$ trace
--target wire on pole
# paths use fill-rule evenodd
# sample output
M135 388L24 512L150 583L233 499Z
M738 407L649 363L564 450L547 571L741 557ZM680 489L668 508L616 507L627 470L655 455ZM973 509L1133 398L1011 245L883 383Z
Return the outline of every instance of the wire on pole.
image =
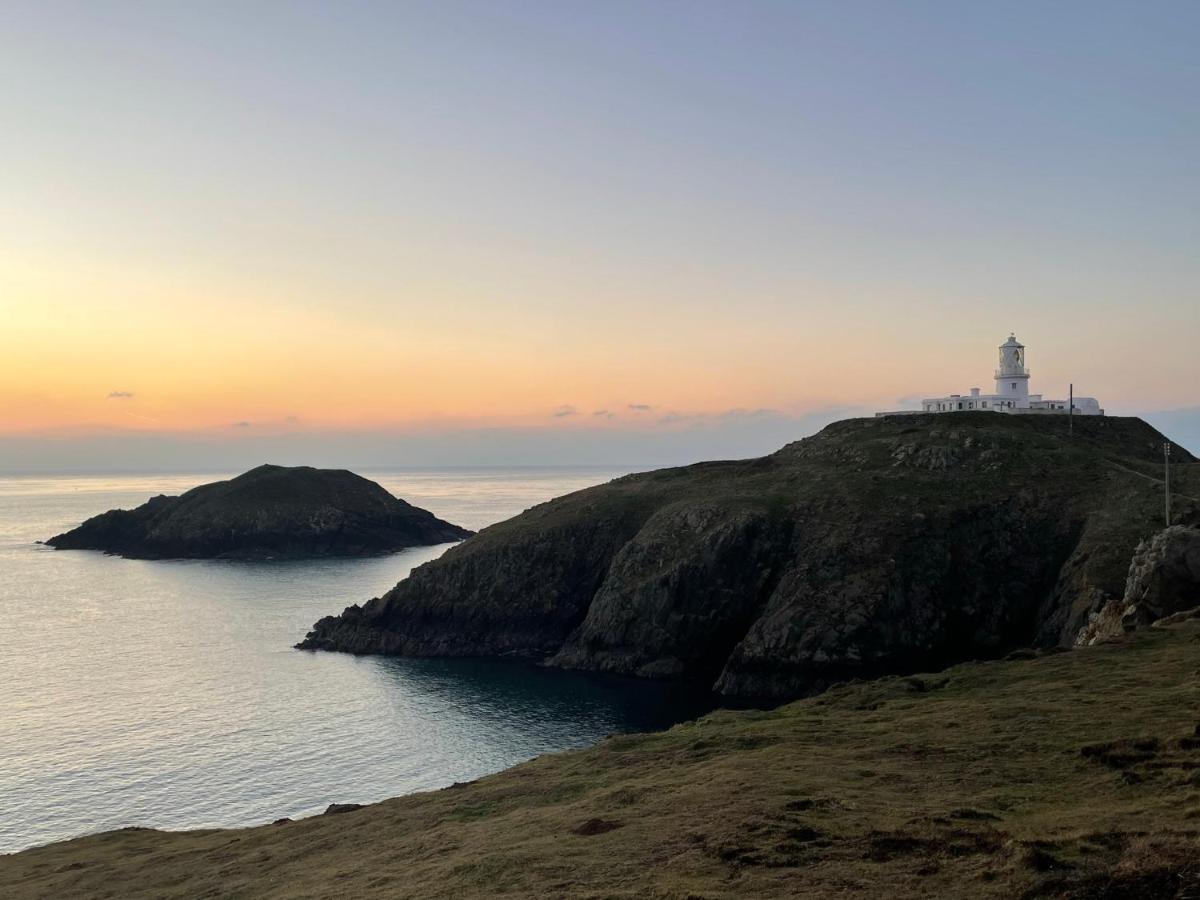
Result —
M1170 527L1171 523L1170 480L1170 465L1171 443L1165 440L1163 444L1164 458L1164 500L1165 522L1166 527Z

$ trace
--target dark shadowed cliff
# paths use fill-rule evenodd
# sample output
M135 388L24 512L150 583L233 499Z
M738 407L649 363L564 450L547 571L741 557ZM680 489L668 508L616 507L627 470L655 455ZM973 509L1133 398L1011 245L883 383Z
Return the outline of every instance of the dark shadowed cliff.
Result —
M551 501L494 526L418 570L386 595L319 621L300 647L364 653L513 656L562 666L656 677L696 677L728 695L783 697L810 693L834 681L940 666L1029 644L1071 644L1091 615L1122 592L1134 547L1162 525L1161 434L1137 418L1077 418L1071 438L1066 418L965 413L844 421L761 459L703 464L630 476ZM1177 447L1179 491L1195 495L1193 458ZM1177 520L1196 520L1197 503L1176 497Z
M202 485L177 497L157 496L134 510L113 510L91 518L78 527L45 542L58 549L93 549L133 558L225 558L248 559L371 555L414 546L459 541L472 532L441 520L429 512L397 499L381 486L349 471L263 465L228 481Z

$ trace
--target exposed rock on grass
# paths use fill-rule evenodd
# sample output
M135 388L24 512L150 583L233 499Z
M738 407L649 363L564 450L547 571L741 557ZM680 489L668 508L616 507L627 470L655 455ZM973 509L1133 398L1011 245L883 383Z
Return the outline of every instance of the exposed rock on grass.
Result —
M1075 643L1086 645L1113 638L1132 630L1167 620L1164 624L1190 617L1200 612L1200 528L1174 525L1139 543L1132 559L1123 596L1108 601L1081 630Z

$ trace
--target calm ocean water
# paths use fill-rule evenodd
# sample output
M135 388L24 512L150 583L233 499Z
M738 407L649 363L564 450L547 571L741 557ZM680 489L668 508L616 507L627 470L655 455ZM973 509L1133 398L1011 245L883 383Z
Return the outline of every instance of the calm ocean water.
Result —
M485 661L361 658L291 649L317 618L384 592L416 565L440 555L446 547L423 548L375 559L272 563L125 560L87 551L54 551L35 544L98 512L138 504L157 493L174 494L221 476L0 478L0 853L122 825L181 828L254 824L319 812L331 802L366 802L479 777L548 751L588 745L608 733L662 727L700 712L699 700L666 686ZM624 473L590 469L364 472L396 494L451 521L476 529L518 513L535 503Z

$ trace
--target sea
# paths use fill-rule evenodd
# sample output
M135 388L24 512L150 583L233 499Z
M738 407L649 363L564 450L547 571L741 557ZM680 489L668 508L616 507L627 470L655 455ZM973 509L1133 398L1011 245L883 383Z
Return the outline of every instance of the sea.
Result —
M231 475L205 474L0 477L0 854L125 825L173 829L251 825L320 813L329 803L365 803L478 778L542 754L590 745L608 734L664 728L704 712L711 700L682 687L489 660L362 657L292 649L317 619L384 593L416 566L439 556L449 545L413 549L377 558L277 562L128 560L91 551L55 551L38 543L94 515ZM477 530L538 503L625 474L629 469L527 469L363 471L394 494L451 521Z

